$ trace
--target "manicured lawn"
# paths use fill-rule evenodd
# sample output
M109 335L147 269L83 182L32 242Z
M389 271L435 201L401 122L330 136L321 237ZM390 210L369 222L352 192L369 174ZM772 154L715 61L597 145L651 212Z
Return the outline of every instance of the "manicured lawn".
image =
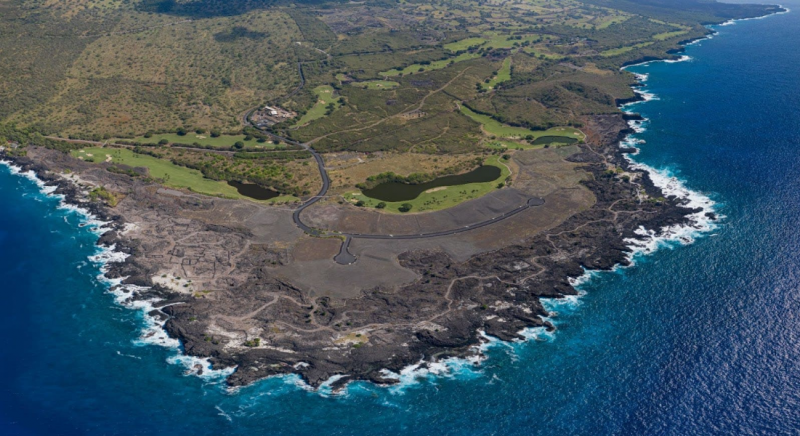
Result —
M462 50L466 50L471 47L478 46L483 44L488 40L481 38L476 37L472 38L468 38L458 41L444 45L443 48L452 52L456 52Z
M638 48L643 48L653 44L653 42L645 42L639 44L613 49L607 50L600 53L601 56L608 57L616 56L622 54L623 54Z
M324 117L326 112L326 107L329 103L334 102L333 93L334 91L332 87L328 85L317 86L313 91L317 95L318 100L312 108L297 122L295 126L301 126L320 118Z
M494 36L488 41L487 46L496 49L510 48L514 47L515 43L521 44L526 41L535 42L542 39L542 35L534 34L532 35L524 35L520 40L514 39L509 40L509 35L498 35Z
M511 173L508 167L502 163L498 156L491 156L485 161L484 165L492 165L501 169L501 175L496 180L489 182L467 184L436 188L423 193L413 200L398 202L385 202L386 206L383 211L391 213L404 213L399 210L404 203L412 204L411 213L440 210L452 207L465 201L480 197L498 189L498 184L506 179ZM366 208L373 208L381 201L365 196L361 192L345 194L347 200L360 200L364 202Z
M501 123L487 115L477 113L462 105L460 109L462 113L477 122L481 123L485 132L491 135L503 138L523 138L530 135L536 138L544 136L562 136L574 138L581 140L585 137L579 130L569 127L557 127L542 131L536 131L520 127L509 126Z
M237 141L241 141L245 143L246 147L253 147L258 146L267 148L273 144L267 143L262 144L257 143L255 139L248 141L244 141L245 135L222 135L218 137L213 137L208 133L198 134L194 132L190 132L185 135L181 136L175 133L154 134L149 138L142 136L131 139L118 139L122 141L132 141L144 143L157 143L165 138L170 143L174 143L190 145L197 143L203 146L209 146L223 148L228 148L234 145Z
M350 85L367 89L378 90L384 90L396 88L400 85L398 82L383 80L373 80L375 81L358 82L354 82Z
M421 72L441 69L447 67L451 62L455 63L480 57L482 55L475 53L464 53L454 58L432 62L428 65L416 64L411 65L401 70L394 69L379 73L380 75L387 76L395 76L412 74Z
M482 86L486 89L493 89L497 84L502 83L511 79L511 58L509 57L503 60L503 62L501 67L496 75L491 79L489 83L484 83Z
M150 156L137 154L128 149L95 147L83 149L71 152L73 156L92 162L101 162L109 160L132 167L147 167L151 177L163 180L163 184L168 187L188 189L198 193L214 196L255 201L239 194L237 190L226 183L205 178L200 171L175 165L168 161ZM275 198L265 202L287 201L287 196Z

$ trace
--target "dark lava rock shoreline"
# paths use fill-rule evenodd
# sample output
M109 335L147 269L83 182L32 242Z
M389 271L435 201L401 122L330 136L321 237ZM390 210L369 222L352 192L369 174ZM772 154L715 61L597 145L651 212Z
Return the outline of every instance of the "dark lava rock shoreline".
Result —
M204 324L192 321L210 313L209 303L153 284L150 278L154 272L138 260L146 255L140 242L131 240L122 235L127 220L113 209L88 201L84 192L68 179L50 172L63 170L52 152L47 153L49 165L26 157L4 156L26 171L31 170L48 185L57 185L56 193L64 196L64 201L86 209L100 220L109 222L109 231L100 237L98 244L129 254L124 262L107 264L107 275L111 278L127 277L124 283L150 287L149 291L132 293L132 299L160 300L150 315L166 321L164 326L170 336L181 340L187 354L210 359L215 369L234 366L238 369L227 379L231 386L245 385L272 375L295 373L316 388L335 375L343 376L333 383L335 388L353 380L368 380L383 385L397 382L386 370L397 372L408 366L449 357L467 357L479 354L475 346L485 340L480 332L507 341L521 338L520 331L533 327L554 328L544 319L548 314L539 300L577 294L569 281L584 274L585 270L609 270L618 265L628 265L631 250L625 238L641 238L634 231L641 227L655 230L670 226L690 224L687 216L698 211L683 207L680 199L668 198L653 184L647 172L631 168L619 143L632 132L620 114L587 118L587 127L596 137L569 158L594 176L583 184L596 195L597 203L590 209L572 216L555 228L537 235L524 243L477 255L465 262L456 262L443 252L415 251L403 253L399 259L403 266L416 272L423 278L401 288L397 293L378 288L336 306L319 299L310 302L309 307L326 307L330 320L349 310L356 311L366 306L380 306L383 310L364 319L362 325L381 325L380 333L371 332L376 344L337 352L323 351L318 338L299 338L282 348L291 348L292 353L274 349L260 349L231 351L207 339ZM442 313L430 320L436 327L425 329L411 328L407 322L412 313L420 312L426 307L441 307ZM248 287L265 286L293 295L300 294L293 286L262 275L257 283L244 283L242 292L248 292ZM299 313L286 313L286 321L303 316ZM651 200L641 200L642 189Z

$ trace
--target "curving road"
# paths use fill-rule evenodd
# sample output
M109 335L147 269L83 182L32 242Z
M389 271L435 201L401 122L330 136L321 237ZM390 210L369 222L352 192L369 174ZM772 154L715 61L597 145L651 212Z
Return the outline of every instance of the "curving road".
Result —
M348 251L351 239L407 240L432 238L453 235L487 226L502 221L530 208L544 204L544 199L532 197L524 204L513 210L484 221L453 229L435 232L408 235L342 233L314 228L303 223L301 216L302 212L326 196L330 186L330 180L322 156L307 143L301 143L275 134L258 126L250 120L255 108L245 115L245 120L255 128L273 138L291 144L299 146L311 153L317 163L322 181L322 186L318 194L310 198L293 211L293 221L298 228L313 236L339 236L345 238L339 253L333 258L337 263L347 265L355 263L358 259ZM292 94L296 93L305 83L301 65L299 64L302 83Z

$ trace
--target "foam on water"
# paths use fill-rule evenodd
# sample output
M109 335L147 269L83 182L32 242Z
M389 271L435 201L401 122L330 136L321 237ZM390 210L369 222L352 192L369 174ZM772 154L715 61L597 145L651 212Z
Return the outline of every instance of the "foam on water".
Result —
M143 324L139 338L133 341L138 345L157 345L174 350L175 354L166 359L169 363L184 366L189 374L197 375L206 380L217 380L225 378L233 372L235 368L213 370L208 359L189 356L183 353L180 341L169 336L164 328L165 322L150 315L159 299L139 300L132 299L136 294L149 290L150 288L121 283L127 278L111 278L107 276L110 264L124 262L130 255L119 251L113 245L108 247L98 246L96 254L89 256L88 260L97 265L101 272L97 277L98 281L107 285L108 290L118 305L140 312ZM87 209L67 202L63 195L55 194L58 186L46 185L32 170L22 172L22 168L6 160L0 160L0 164L7 166L11 173L25 178L36 184L41 194L60 200L57 208L79 216L79 227L90 227L87 229L98 237L111 230L108 226L110 222L102 221ZM202 368L202 374L199 374L198 368Z

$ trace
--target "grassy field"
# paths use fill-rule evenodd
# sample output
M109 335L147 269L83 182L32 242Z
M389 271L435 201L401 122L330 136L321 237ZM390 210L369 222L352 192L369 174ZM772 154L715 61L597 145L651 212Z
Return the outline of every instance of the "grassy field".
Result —
M584 135L577 129L569 127L556 127L546 130L536 131L520 127L506 125L499 122L489 116L477 113L462 105L460 109L463 114L482 125L484 131L488 134L503 138L524 138L532 135L534 139L545 136L560 136L583 139Z
M600 22L595 25L596 29L601 30L606 28L614 24L618 24L623 23L629 19L630 17L626 15L610 15L610 16L603 18Z
M558 54L549 53L541 49L533 47L525 47L523 51L534 56L538 58L543 58L549 60L560 60L565 58L565 56Z
M243 142L246 148L274 148L273 143L259 143L254 139L246 141L244 135L222 135L218 137L212 137L209 133L199 134L191 132L181 136L175 133L159 134L154 134L149 138L141 136L131 139L119 139L119 140L140 142L143 143L157 143L162 140L167 140L170 144L174 143L191 145L197 143L203 146L207 146L223 148L229 148L239 141Z
M422 72L442 69L453 63L461 62L466 60L473 59L480 57L482 55L475 53L464 53L454 58L432 62L426 65L416 64L411 65L402 69L393 69L379 73L380 75L387 76L392 76L407 75Z
M246 199L252 201L257 201L247 197L243 196L234 188L222 181L217 181L205 178L200 171L175 165L168 161L150 156L137 154L127 149L94 147L73 151L72 156L91 162L101 162L108 161L122 164L132 167L147 167L151 177L162 180L164 185L169 187L189 189L194 192L214 196L237 199ZM297 197L287 196L283 196L262 202L266 203L296 201Z
M503 62L501 67L496 74L489 82L482 85L484 89L493 89L497 84L502 83L511 79L511 58L509 57L503 60Z
M658 41L663 41L672 38L680 36L688 33L688 31L686 30L679 30L681 31L666 32L654 35L653 38L654 39Z
M443 48L452 52L456 52L462 50L466 50L470 48L470 47L479 46L487 42L485 38L474 37L472 38L468 38L458 41L444 45Z
M326 116L326 106L333 101L333 88L328 85L322 85L314 88L314 92L317 96L318 100L311 109L306 112L296 124L295 126L301 126L323 117Z
M393 81L381 80L373 80L375 81L358 82L354 82L350 84L353 86L360 87L365 89L376 90L384 90L393 89L401 85L397 82Z
M413 200L398 202L385 202L386 206L383 211L391 213L404 213L399 210L403 204L408 203L412 205L411 211L406 213L426 212L440 210L452 207L466 201L480 197L498 189L498 185L511 175L511 172L498 156L491 156L483 164L495 166L501 169L501 175L495 181L480 183L475 183L437 188L425 192ZM382 201L370 198L358 192L345 194L344 197L349 201L364 201L364 207L373 208Z
M620 55L639 48L643 48L653 44L653 42L646 42L638 44L614 49L606 50L600 53L601 56L606 57L611 57Z
M493 36L488 42L485 46L495 49L506 49L511 48L515 46L515 44L520 45L525 42L529 42L532 43L537 42L543 39L543 35L532 34L534 35L526 35L519 39L509 39L509 36L505 35L501 35Z

